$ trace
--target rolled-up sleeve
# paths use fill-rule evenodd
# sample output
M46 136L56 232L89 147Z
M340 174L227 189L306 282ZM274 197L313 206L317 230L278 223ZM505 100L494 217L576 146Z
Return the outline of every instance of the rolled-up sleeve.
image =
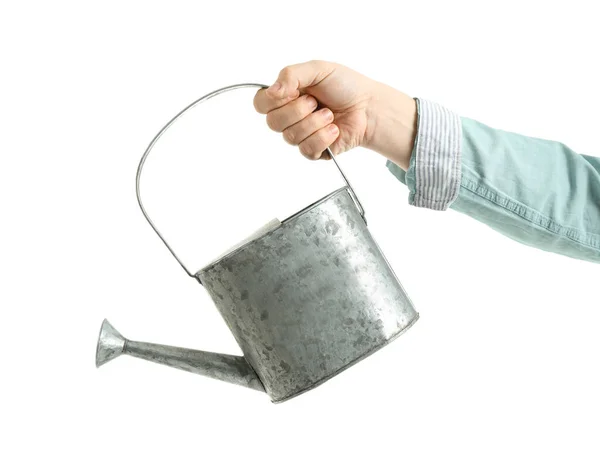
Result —
M395 174L400 174L402 179L407 185L409 189L409 201L411 205L437 210L446 210L457 197L459 192L461 176L460 158L462 137L461 130L461 121L458 115L438 104L424 99L417 99L418 129L409 168L405 174L399 167L388 161L388 168Z
M486 224L495 230L521 243L545 250L588 261L600 262L600 158L578 154L560 142L529 137L492 128L474 120L461 117L434 102L418 99L418 130L408 170L404 171L392 162L387 161L387 168L409 188L409 203L415 206L441 211L452 208Z

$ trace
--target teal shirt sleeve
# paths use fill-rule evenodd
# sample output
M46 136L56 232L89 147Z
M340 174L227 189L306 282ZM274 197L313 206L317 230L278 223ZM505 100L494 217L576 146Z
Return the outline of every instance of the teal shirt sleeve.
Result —
M562 143L525 136L492 128L474 120L461 117L430 101L418 99L418 131L408 170L404 171L392 162L387 162L387 167L397 178L409 187L409 204L436 210L453 209L468 215L516 241L540 249L579 259L600 263L600 158L578 154Z

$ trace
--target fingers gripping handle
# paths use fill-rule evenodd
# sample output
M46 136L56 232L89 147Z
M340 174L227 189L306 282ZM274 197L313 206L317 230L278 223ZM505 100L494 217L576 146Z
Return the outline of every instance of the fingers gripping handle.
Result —
M184 114L189 110L201 103L220 94L230 91L243 88L267 88L267 85L255 83L242 83L221 88L205 95L191 103L170 120L156 135L149 144L141 158L138 167L136 175L136 195L139 206L145 218L161 240L176 260L189 276L194 277L193 273L182 261L158 229L148 214L143 204L141 196L140 187L141 177L146 160L149 154L162 135ZM327 147L327 151L337 167L361 215L366 222L364 210L354 191L331 150Z

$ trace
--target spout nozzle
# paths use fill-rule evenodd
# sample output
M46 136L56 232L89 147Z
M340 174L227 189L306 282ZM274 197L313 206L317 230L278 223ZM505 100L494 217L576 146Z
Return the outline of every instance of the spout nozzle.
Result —
M124 351L127 340L104 318L100 331L96 353L96 367L99 367L122 354Z
M96 366L98 367L123 354L179 369L247 387L264 392L264 387L256 373L244 357L202 351L135 341L126 339L105 319L101 326L96 353Z

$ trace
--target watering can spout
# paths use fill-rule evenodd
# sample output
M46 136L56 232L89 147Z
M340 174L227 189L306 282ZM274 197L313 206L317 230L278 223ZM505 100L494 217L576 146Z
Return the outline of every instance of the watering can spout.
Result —
M96 366L99 367L122 354L126 354L138 358L235 384L264 392L264 388L256 373L244 357L202 351L129 340L125 338L105 319L102 324L98 341L96 355Z
M96 367L99 367L117 357L123 353L125 348L126 340L105 318L102 324L99 337L96 354Z

